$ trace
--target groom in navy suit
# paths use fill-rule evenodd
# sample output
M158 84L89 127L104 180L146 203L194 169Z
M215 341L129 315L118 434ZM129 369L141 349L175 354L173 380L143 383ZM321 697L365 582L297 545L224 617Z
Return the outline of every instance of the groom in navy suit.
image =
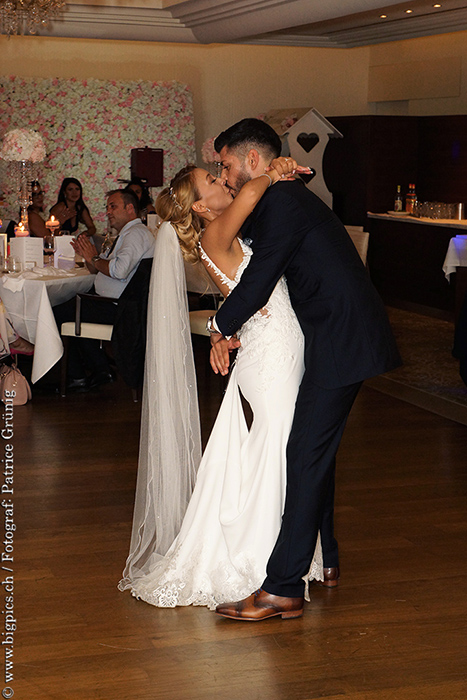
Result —
M303 576L307 573L320 531L326 582L335 585L339 574L337 544L333 532L335 457L351 407L364 380L397 367L400 360L384 307L345 228L332 211L300 181L278 183L268 189L242 230L243 237L252 239L253 256L239 283L216 314L211 330L217 329L221 334L212 334L212 362L214 370L226 374L228 366L228 340L246 320L266 304L279 278L285 274L293 307L305 336L305 372L299 389L292 428L287 447L287 492L281 530L267 567L267 576L261 589L242 601L218 605L217 614L234 619L257 620L279 615L283 618L300 617L303 612L304 590ZM222 159L223 176L234 195L246 181L263 173L273 158L280 154L281 142L275 131L264 122L256 119L244 119L220 134L214 143Z

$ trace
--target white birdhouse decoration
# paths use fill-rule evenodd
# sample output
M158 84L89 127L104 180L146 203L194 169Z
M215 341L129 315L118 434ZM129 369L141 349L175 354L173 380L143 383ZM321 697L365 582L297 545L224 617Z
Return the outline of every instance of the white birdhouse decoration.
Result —
M313 108L292 125L284 134L287 138L290 154L300 165L312 167L317 174L309 179L303 176L307 187L324 201L332 209L332 195L325 184L323 173L323 157L329 138L342 138L343 136L327 119Z

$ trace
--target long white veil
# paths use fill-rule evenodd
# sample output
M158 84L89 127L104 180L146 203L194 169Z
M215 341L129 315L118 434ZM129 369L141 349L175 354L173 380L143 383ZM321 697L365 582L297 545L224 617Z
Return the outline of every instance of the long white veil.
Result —
M184 264L176 233L170 223L164 221L157 234L149 295L146 356L143 395L138 472L130 551L119 587L121 591L131 587L135 581L148 573L154 564L165 554L178 533L192 492L201 455L201 440L196 379L190 332Z

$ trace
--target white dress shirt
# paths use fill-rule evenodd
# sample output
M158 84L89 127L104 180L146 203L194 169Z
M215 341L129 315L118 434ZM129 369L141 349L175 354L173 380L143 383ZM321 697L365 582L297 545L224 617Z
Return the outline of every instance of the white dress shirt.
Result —
M141 258L153 258L155 238L138 217L126 224L122 229L111 252L107 251L99 256L109 260L109 269L110 277L98 271L95 281L95 290L98 295L118 298L123 291L133 275Z

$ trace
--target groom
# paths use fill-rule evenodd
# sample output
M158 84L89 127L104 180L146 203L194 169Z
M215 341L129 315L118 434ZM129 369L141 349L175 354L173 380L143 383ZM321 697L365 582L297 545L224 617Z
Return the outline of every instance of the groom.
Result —
M266 304L279 278L285 274L292 304L305 336L305 372L299 389L292 428L287 447L287 490L281 530L267 566L267 576L261 589L242 601L218 605L216 612L224 617L246 620L258 620L279 615L283 618L300 617L304 610L304 580L316 547L317 535L321 531L324 567L338 577L338 552L333 533L335 458L348 415L364 379L391 370L401 362L383 305L343 225L329 208L300 181L278 183L268 189L242 230L243 237L252 239L253 256L240 281L215 316L210 330L219 330L221 334L213 334L211 360L214 370L226 375L228 368L228 340L247 319ZM220 134L215 141L216 151L220 154L227 185L235 195L246 181L263 173L273 158L280 154L281 142L275 131L264 122L256 119L244 119Z

